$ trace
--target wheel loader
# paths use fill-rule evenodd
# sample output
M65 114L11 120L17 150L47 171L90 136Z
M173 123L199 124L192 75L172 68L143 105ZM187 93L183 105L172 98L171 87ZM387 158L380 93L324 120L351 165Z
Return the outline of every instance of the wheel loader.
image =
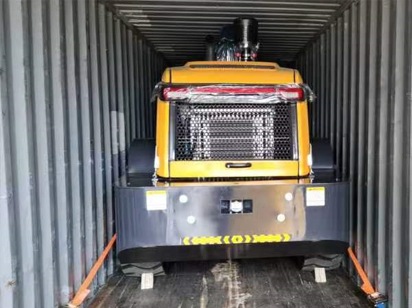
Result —
M155 102L157 110L156 140L135 140L128 152L128 172L115 187L116 205L117 252L124 273L137 276L143 272L161 273L161 262L191 260L258 258L281 256L306 256L306 268L316 266L333 268L339 265L339 256L348 248L348 183L339 180L328 141L310 139L308 107L315 98L297 70L280 67L277 63L256 61L257 41L253 34L253 20L240 19L240 38L234 40L234 51L226 50L223 62L218 55L211 61L189 62L183 66L167 68L156 88ZM231 51L232 55L228 62L227 56Z

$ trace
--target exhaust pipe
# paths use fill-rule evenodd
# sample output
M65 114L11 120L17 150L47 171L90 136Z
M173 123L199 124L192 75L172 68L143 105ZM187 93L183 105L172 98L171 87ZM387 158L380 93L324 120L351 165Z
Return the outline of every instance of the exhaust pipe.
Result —
M205 39L206 52L205 59L207 61L214 61L215 59L214 45L214 40L213 36L209 35L207 35Z

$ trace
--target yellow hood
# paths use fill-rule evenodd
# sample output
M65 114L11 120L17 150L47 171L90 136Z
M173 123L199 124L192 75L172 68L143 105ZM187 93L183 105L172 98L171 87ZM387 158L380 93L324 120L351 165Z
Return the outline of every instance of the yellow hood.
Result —
M162 82L170 82L174 84L250 84L277 84L300 83L301 79L296 70L284 68L275 63L265 62L232 62L210 61L200 61L196 62L189 62L184 66L168 68L163 75Z

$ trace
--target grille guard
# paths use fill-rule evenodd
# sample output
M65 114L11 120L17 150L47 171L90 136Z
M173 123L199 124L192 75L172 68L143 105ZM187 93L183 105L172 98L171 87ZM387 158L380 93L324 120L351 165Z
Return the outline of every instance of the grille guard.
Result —
M174 160L193 161L263 160L296 160L297 147L296 140L296 113L295 104L240 104L236 105L218 102L214 104L177 102L172 104L172 122L174 126L170 128L174 133Z

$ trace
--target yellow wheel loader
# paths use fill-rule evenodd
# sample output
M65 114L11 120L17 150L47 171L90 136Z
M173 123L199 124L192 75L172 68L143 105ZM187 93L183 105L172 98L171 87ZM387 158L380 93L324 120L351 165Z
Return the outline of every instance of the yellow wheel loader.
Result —
M316 266L332 268L339 265L339 255L348 248L348 183L337 180L331 152L327 141L310 141L308 103L314 97L297 70L284 68L275 63L254 61L256 49L253 39L243 37L231 61L206 61L190 62L183 66L166 69L156 89L157 121L156 140L135 140L128 152L128 172L116 187L116 205L117 253L124 272L133 276L148 271L161 273L160 262L169 261L250 258L281 256L313 256L307 259L306 268Z

